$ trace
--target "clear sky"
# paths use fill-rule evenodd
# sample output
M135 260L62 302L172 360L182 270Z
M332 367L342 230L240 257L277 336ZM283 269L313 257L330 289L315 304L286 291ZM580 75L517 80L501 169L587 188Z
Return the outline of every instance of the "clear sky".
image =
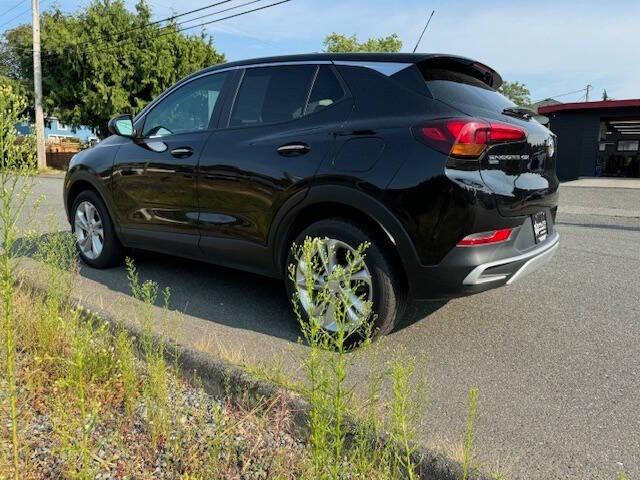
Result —
M347 34L357 34L360 39L397 33L403 42L403 51L411 51L431 10L436 11L418 51L452 53L474 58L496 69L506 80L518 80L528 85L533 101L582 88L589 82L593 87L591 99L600 99L604 87L613 98L640 98L640 0L581 1L565 0L512 1L494 0L471 1L367 0L293 0L285 4L207 26L214 37L215 46L231 60L269 55L321 51L324 37L334 31ZM158 19L212 3L216 0L148 0ZM55 2L66 11L72 11L86 4L86 0L42 0L44 9ZM22 5L0 18L1 25L29 7L30 0L26 0ZM0 14L12 7L22 0L0 0ZM4 29L29 20L29 13L25 12L22 16L0 29ZM563 101L578 101L584 92L557 98ZM278 0L262 0L243 9L249 9ZM248 0L234 0L216 9L242 3ZM131 7L136 0L126 0ZM240 12L242 8L228 13Z

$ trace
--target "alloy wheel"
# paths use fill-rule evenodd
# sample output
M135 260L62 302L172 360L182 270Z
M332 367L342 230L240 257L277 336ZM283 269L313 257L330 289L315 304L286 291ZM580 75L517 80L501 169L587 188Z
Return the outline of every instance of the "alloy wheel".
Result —
M317 250L315 254L319 268L308 267L302 258L297 264L295 276L295 285L301 305L309 316L314 316L322 322L322 328L331 332L336 332L338 328L335 318L336 305L333 301L318 300L318 293L326 289L334 297L341 300L346 306L347 331L352 331L359 327L367 313L366 302L373 302L373 294L372 279L369 269L363 260L356 264L352 273L349 278L344 277L338 278L331 274L340 266L346 269L349 265L349 259L355 258L356 250L344 242L336 239L326 239L317 243ZM311 273L313 279L312 292L307 289L307 273ZM312 268L313 272L307 272L308 268Z
M93 260L99 257L103 249L104 243L104 232L102 220L96 207L90 201L83 201L78 206L75 213L75 230L77 245L83 255L89 259Z

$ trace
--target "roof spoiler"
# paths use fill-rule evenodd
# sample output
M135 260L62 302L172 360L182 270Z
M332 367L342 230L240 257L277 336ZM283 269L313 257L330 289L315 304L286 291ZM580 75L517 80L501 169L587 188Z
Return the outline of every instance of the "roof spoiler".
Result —
M502 85L503 81L500 75L493 69L477 61L463 57L436 54L430 55L417 63L420 68L432 68L455 71L469 75L481 81L490 87L497 90Z

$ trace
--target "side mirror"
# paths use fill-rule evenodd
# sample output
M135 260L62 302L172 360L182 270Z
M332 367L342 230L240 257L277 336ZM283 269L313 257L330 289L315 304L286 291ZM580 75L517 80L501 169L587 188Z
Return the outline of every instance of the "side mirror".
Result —
M133 125L133 121L131 115L127 114L115 116L111 119L108 124L108 129L110 133L121 136L128 137L135 137L135 131Z

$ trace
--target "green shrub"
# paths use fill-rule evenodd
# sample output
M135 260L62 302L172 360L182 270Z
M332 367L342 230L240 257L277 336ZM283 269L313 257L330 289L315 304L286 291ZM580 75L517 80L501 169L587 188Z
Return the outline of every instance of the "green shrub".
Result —
M345 440L348 432L344 424L345 417L353 398L353 387L347 387L346 382L348 369L354 358L347 355L352 339L357 335L362 335L361 331L351 329L351 324L347 315L351 302L349 295L336 297L329 287L332 282L343 283L351 286L351 277L363 260L367 245L361 245L353 255L348 254L346 267L338 265L329 275L321 290L314 290L314 283L322 271L320 251L326 251L326 239L312 238L307 237L300 247L294 247L294 253L298 262L307 266L303 269L306 286L306 294L312 300L307 320L300 310L298 291L294 294L293 305L310 352L305 364L305 369L309 382L308 395L311 405L309 422L313 460L317 475L321 477L326 476L335 480L341 477ZM326 308L332 308L336 329L334 333L323 329L323 316ZM358 323L366 329L368 324L371 310L371 302L364 302L364 313ZM295 281L295 265L290 267L291 280ZM370 342L371 334L365 334L363 344Z
M20 175L25 171L34 170L36 166L35 143L35 138L31 135L23 136L19 135L15 128L17 124L25 120L24 114L27 104L26 98L17 92L13 86L9 85L0 85L0 168L12 170L18 170Z
M345 419L354 412L356 402L354 386L348 382L349 369L358 358L368 352L375 359L377 350L372 348L372 303L360 298L364 305L360 318L355 322L350 322L347 315L353 298L358 298L357 291L359 284L351 282L351 278L364 260L367 244L360 245L353 254L348 254L346 267L336 266L320 289L314 289L314 281L324 270L319 252L326 251L327 239L307 238L301 246L294 246L294 256L304 267L306 297L311 299L307 318L300 309L299 292L294 293L293 303L309 352L304 362L307 385L306 395L310 403L309 425L314 478L365 478L417 478L416 467L412 459L421 414L426 404L426 383L422 366L402 349L398 350L386 366L372 365L372 372L364 422L360 426L346 425ZM383 426L378 419L380 387L385 380L392 382L393 392L388 425ZM326 305L332 305L336 331L331 333L322 327ZM332 281L352 286L351 291L337 297L328 289ZM392 442L380 442L385 427L389 428ZM289 269L290 277L295 281L296 268L292 265ZM347 438L351 439L347 448Z
M20 115L26 105L25 99L15 93L11 85L1 85L0 90L0 299L2 311L3 342L5 349L3 370L7 378L12 441L13 475L15 480L19 478L19 458L18 413L16 385L16 336L14 320L14 305L17 262L17 258L24 252L25 246L19 243L24 207L32 189L32 179L35 154L32 141L27 140L19 141L15 126L21 119Z
M155 341L152 328L153 316L153 309L158 296L159 288L157 282L146 280L140 283L138 274L132 259L127 257L126 262L129 282L132 293L137 300L141 302L141 317L139 321L142 333L141 340L142 351L147 371L145 380L142 389L146 402L152 438L155 443L162 442L167 435L170 415L169 397L167 380L169 371L165 357L165 347L164 338L160 341ZM170 293L169 288L163 291L165 312L168 308Z

